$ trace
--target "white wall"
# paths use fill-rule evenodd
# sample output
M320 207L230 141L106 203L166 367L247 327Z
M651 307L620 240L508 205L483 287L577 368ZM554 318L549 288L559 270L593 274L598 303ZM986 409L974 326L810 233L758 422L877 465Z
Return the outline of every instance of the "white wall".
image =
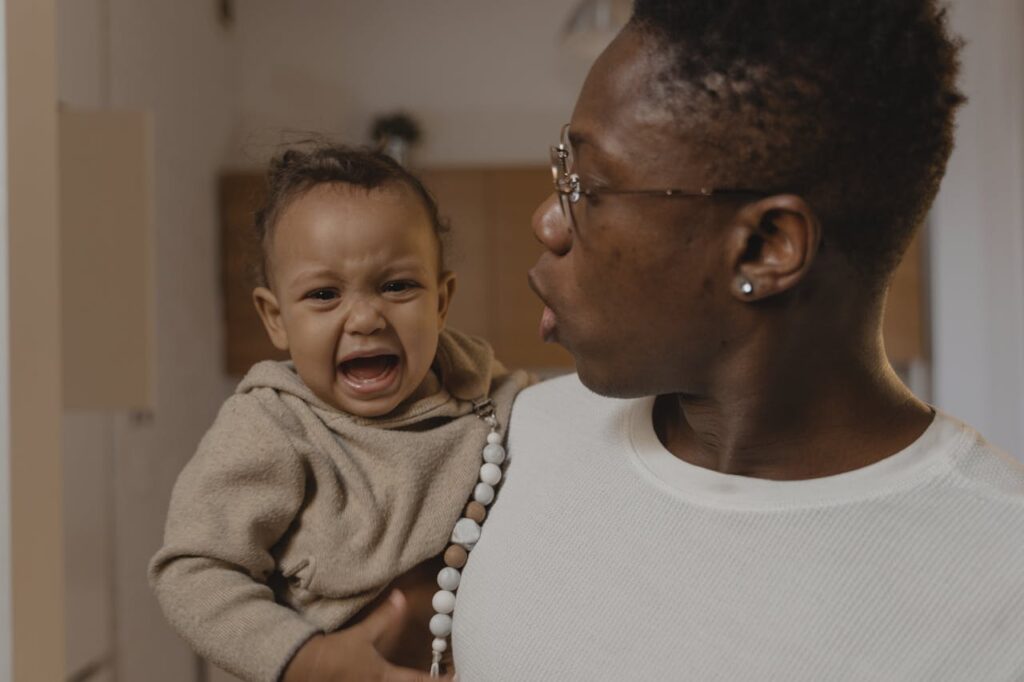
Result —
M107 511L113 505L114 488L110 473L113 465L112 414L66 410L62 420L62 445L64 468L67 481L64 504L66 601L65 613L67 673L74 674L89 668L97 668L97 682L113 680L113 656L115 636L115 591L113 575L114 557L113 551L114 527ZM106 97L100 80L103 75L101 46L104 23L100 0L63 0L57 4L58 96L63 105L85 108L101 107Z
M560 49L557 37L576 0L517 0L513 2L480 2L476 0L448 0L444 2L303 0L285 3L274 0L249 0L238 4L238 54L241 116L233 159L240 166L262 161L267 145L280 142L279 128L328 132L349 143L365 143L373 116L403 107L422 121L426 136L416 162L432 165L471 163L546 163L548 145L555 143L560 126L567 120L589 63Z
M227 156L236 99L231 76L233 37L217 23L216 2L168 3L155 0L60 0L58 7L59 97L70 106L151 110L155 116L156 396L152 419L133 419L131 415L77 411L64 414L65 465L76 484L68 486L65 522L69 530L67 568L72 595L67 602L69 673L95 661L113 660L99 679L182 682L196 678L196 659L165 623L146 582L146 563L160 545L170 488L229 389L222 372L218 253L217 175Z
M1024 3L1020 0L959 0L953 6L953 28L968 40L963 57L963 88L971 101L960 114L957 145L932 216L932 290L935 404L973 424L992 441L1024 460L1024 75Z

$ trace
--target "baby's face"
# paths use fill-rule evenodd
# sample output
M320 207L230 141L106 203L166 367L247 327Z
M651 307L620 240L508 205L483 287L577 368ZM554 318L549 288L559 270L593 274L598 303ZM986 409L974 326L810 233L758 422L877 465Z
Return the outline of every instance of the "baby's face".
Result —
M439 272L439 246L424 206L410 190L398 184L372 190L344 185L319 185L292 202L278 218L267 255L271 289L257 289L253 296L274 345L289 352L301 378L318 397L339 410L363 417L386 415L425 386L454 286L453 275Z

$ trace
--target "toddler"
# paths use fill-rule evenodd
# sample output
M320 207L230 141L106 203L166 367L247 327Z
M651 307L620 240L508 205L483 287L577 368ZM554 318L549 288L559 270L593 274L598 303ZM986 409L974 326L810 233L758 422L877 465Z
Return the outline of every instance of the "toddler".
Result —
M327 679L329 636L368 608L397 579L445 552L430 630L423 626L423 652L444 653L459 574L493 495L503 457L497 425L506 425L514 395L528 383L524 372L507 373L485 342L443 328L456 279L445 267L436 202L415 177L382 153L339 147L324 147L310 151L290 150L273 161L269 174L269 198L255 217L262 245L262 285L254 289L254 302L273 345L290 353L290 362L260 362L252 368L223 407L174 487L163 546L150 563L150 582L169 621L202 656L248 681Z

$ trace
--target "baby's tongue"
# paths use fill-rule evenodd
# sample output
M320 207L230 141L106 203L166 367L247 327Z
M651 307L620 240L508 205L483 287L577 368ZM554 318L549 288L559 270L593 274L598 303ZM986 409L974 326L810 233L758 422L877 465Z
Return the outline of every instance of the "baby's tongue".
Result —
M343 371L349 376L359 381L367 381L378 377L385 373L394 363L395 357L390 355L380 355L376 356L358 358L344 362L342 366Z

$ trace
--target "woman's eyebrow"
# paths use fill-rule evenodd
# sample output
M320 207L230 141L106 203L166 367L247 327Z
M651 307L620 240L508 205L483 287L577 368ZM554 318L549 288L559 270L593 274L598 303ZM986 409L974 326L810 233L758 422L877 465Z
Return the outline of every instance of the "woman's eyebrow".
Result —
M571 147L575 150L579 149L581 146L585 145L594 146L589 136L585 133L578 132L571 129L570 128L568 137Z
M586 132L581 132L570 129L568 138L571 149L574 155L578 158L584 153L591 162L602 163L615 163L615 158L605 149L601 145L597 139Z

